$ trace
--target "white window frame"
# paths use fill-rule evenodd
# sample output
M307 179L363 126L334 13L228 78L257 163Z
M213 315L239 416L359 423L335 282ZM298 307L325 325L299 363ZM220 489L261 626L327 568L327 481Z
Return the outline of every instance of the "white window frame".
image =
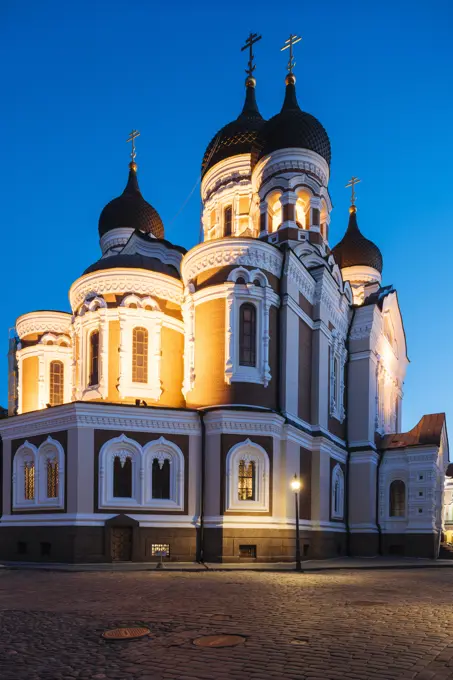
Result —
M129 438L125 434L111 439L104 443L99 454L99 508L106 509L140 509L180 511L184 510L184 479L185 472L184 455L177 445L163 437L149 442L143 447L134 440ZM129 456L132 461L132 498L118 498L113 495L114 458L118 456ZM155 458L160 459L168 459L170 463L170 499L152 499L152 462Z
M335 519L344 519L344 474L340 464L337 463L332 471L331 486L331 516ZM338 482L339 509L336 509L335 504L335 490Z
M60 509L64 508L65 478L65 456L63 446L58 442L49 436L38 448L26 440L18 449L14 455L13 468L13 509L27 509L42 510L45 506ZM54 498L47 498L47 462L49 458L58 462L58 496ZM24 461L33 461L35 468L35 499L26 500L24 496Z
M233 446L228 453L226 459L226 511L240 511L245 513L264 512L269 512L269 507L270 463L268 454L262 447L248 439ZM251 462L255 463L255 500L239 500L238 495L239 473L239 465L242 460L247 464Z
M334 329L331 334L330 349L330 406L329 410L330 416L335 418L342 423L345 419L344 396L345 387L344 382L344 373L347 356L347 351L345 345L338 332ZM337 366L337 375L335 381L335 366Z

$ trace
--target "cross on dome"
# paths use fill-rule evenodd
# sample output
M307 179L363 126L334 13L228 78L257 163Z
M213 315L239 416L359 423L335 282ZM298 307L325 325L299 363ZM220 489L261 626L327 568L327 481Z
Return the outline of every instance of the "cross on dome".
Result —
M291 75L296 64L293 54L293 46L302 40L302 37L300 37L295 34L290 34L289 38L285 41L285 45L281 49L281 51L286 51L284 50L289 49L289 58L287 66L288 73Z

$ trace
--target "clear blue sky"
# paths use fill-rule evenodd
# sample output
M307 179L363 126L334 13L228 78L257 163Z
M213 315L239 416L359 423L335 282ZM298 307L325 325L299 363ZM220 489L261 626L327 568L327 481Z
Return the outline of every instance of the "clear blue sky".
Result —
M127 176L128 148L125 141L132 126L141 130L137 157L141 192L161 213L169 240L189 248L198 241L200 217L199 188L180 212L199 175L204 148L220 127L237 116L242 106L245 56L239 49L251 29L264 35L257 47L257 95L262 114L268 118L281 108L287 55L278 51L290 32L301 33L304 41L297 46L297 84L300 106L320 119L330 135L333 153L330 187L333 202L331 246L340 239L347 225L349 192L343 187L353 173L363 179L358 188L359 225L380 247L384 256L383 282L397 287L407 335L410 361L405 388L403 427L411 428L423 414L451 409L453 312L450 289L453 236L452 158L453 154L453 5L450 0L337 1L280 3L272 2L154 2L150 0L4 1L0 4L1 119L2 275L1 341L0 402L6 405L7 381L6 357L8 329L20 314L37 309L69 309L67 293L72 282L99 256L97 222L102 206L123 191Z

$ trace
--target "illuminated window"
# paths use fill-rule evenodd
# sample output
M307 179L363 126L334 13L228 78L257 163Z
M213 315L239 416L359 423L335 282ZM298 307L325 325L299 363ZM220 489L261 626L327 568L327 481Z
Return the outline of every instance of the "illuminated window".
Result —
M170 460L166 459L160 459L154 458L152 465L152 499L170 499Z
M232 206L229 206L225 207L223 215L224 215L224 236L231 236L232 232Z
M130 456L119 455L114 457L113 484L113 494L115 498L132 498L132 461Z
M273 232L277 231L282 222L283 217L282 212L282 206L280 198L281 198L280 193L277 192L270 195L268 199L268 212L269 232Z
M156 556L161 557L163 556L168 557L170 556L170 545L168 544L152 544L151 549L152 547L152 557Z
M133 341L132 364L132 378L133 382L148 383L148 331L144 328L133 328Z
M59 473L58 464L58 460L54 459L55 460L47 459L47 498L58 498Z
M303 190L298 192L297 197L295 213L296 211L296 222L298 227L304 229L309 229L310 223L309 217L310 213L310 194Z
M53 406L59 405L63 403L64 387L64 366L62 361L52 361L50 364L50 390L49 403Z
M89 341L89 346L90 350L89 357L89 386L93 386L98 385L99 381L99 331L93 331L90 336Z
M401 480L395 480L390 484L389 493L389 517L405 517L405 502L406 490L405 483Z
M247 463L246 461L242 460L239 462L238 479L238 500L242 501L255 500L255 491L256 484L255 463L252 461Z
M26 461L24 464L24 500L34 500L35 496L35 465L33 461Z
M241 305L239 312L240 316L239 341L239 364L243 366L256 366L256 308L253 304L245 303Z

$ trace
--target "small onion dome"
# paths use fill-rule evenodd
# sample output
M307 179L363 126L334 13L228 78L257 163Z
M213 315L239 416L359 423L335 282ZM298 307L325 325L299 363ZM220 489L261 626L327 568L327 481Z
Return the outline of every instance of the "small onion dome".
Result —
M246 94L244 106L241 113L237 119L224 126L210 142L203 157L201 172L203 177L209 169L222 160L241 154L251 153L254 148L256 139L258 134L263 127L265 122L260 113L256 102L255 89L256 81L252 76L246 79Z
M383 260L382 255L378 247L371 241L363 236L357 225L356 208L354 205L350 207L350 213L348 227L343 239L331 250L336 262L341 269L358 265L371 267L381 273L383 268Z
M330 165L331 157L331 150L330 141L326 131L322 125L314 116L301 110L297 100L294 74L289 74L286 79L286 90L284 102L281 111L267 122L263 129L260 141L260 152L257 160L275 151L286 148L296 148L307 149L317 153Z
M132 228L140 231L153 234L157 238L164 238L164 228L163 223L158 213L143 197L140 191L138 183L136 170L137 168L136 164L132 162L129 166L130 168L128 182L122 194L108 203L103 210L99 219L99 233L100 237L112 230L118 228Z

